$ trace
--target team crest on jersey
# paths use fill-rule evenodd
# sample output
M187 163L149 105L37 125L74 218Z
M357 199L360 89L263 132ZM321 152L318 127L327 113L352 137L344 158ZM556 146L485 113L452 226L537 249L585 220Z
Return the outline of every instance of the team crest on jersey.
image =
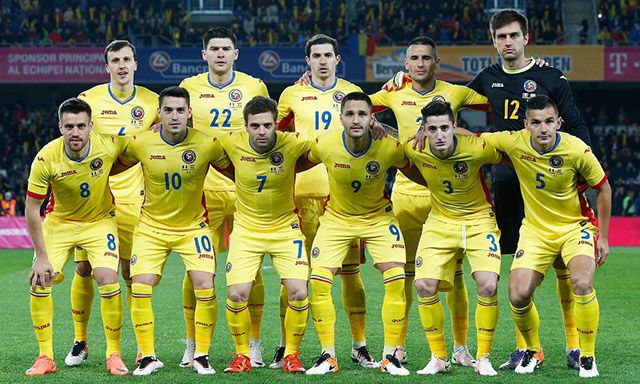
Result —
M468 167L467 163L463 161L459 161L454 164L453 169L455 173L460 175L464 174L468 171Z
M433 101L446 102L446 100L443 96L439 95L438 95L434 97L433 96L432 103Z
M241 91L238 89L232 89L229 93L229 99L233 102L238 102L242 99L243 95Z
M277 166L281 165L282 164L284 160L284 156L279 152L275 152L270 155L270 161L272 165Z
M193 164L196 160L196 153L192 150L185 150L182 155L182 160L187 164Z
M517 251L515 255L515 259L519 259L520 258L524 255L525 251L521 249Z
M135 265L137 261L137 255L133 254L135 255L132 255L130 261L130 265Z
M341 103L345 95L344 93L340 91L337 91L333 93L333 100L337 103Z
M368 174L369 173L371 175L377 175L380 170L380 165L377 161L373 160L369 162L368 162L365 168Z
M553 155L549 160L549 163L551 167L555 168L559 168L563 166L564 165L564 161L561 156L557 155Z
M537 88L537 84L535 81L531 80L526 80L523 86L525 91L529 93L531 93L535 92Z
M226 272L228 273L230 272L232 268L232 264L231 262L227 262L225 268Z
M144 117L145 113L143 108L139 106L135 106L131 111L131 115L134 120L140 120Z
M90 168L92 171L96 171L100 169L103 165L103 160L100 158L96 158L92 160L90 164Z
M418 257L417 259L416 257L415 264L416 268L420 268L421 267L423 263L423 259L422 257Z
M313 247L311 254L312 258L316 258L318 257L320 253L320 249L317 247Z

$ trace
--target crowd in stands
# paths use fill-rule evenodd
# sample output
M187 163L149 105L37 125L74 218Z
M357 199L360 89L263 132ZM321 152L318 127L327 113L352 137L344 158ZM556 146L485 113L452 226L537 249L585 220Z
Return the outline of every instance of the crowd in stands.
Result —
M360 0L354 4L345 0L234 0L232 27L243 45L303 45L306 39L319 32L334 36L344 43L349 36L370 39L376 44L390 45L406 43L412 36L425 35L433 37L440 44L485 44L490 41L488 22L491 15L486 13L483 0L454 0L419 2L404 0L396 1L384 0ZM8 0L0 4L0 45L102 45L116 38L126 38L141 45L148 44L183 46L198 45L199 37L207 27L194 27L189 24L189 16L183 1L155 0L124 0L107 2L94 0ZM530 20L530 43L541 44L563 43L564 35L559 0L534 0L528 2L527 14Z
M598 18L600 33L596 36L599 43L605 45L640 45L640 6L637 0L597 0L596 3L598 14Z

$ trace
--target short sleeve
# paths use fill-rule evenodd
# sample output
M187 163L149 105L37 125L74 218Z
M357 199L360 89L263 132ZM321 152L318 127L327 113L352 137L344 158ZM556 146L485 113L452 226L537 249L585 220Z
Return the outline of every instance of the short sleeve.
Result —
M28 196L41 200L45 198L48 191L50 174L45 156L38 153L36 157L32 163L28 183L28 188L27 192Z
M576 167L581 176L585 179L590 186L597 189L606 181L607 177L602 167L593 153L590 147L582 143L582 145L576 147L574 154Z
M210 161L216 168L221 169L225 169L229 167L231 163L230 159L226 153L220 140L213 138L211 145L209 149L209 153L211 154Z

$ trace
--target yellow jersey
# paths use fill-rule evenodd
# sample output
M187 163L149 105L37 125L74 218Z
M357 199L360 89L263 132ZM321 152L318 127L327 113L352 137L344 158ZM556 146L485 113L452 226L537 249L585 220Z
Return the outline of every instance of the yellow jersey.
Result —
M220 169L226 169L230 164L219 140L192 129L188 129L185 138L176 144L165 140L162 128L159 132L148 131L133 137L120 159L126 165L141 163L146 191L139 221L161 232L174 233L178 231L190 231L207 225L207 214L203 190L204 180L211 164Z
M483 133L482 136L487 142L509 155L520 183L520 187L524 203L525 215L523 224L557 237L577 228L585 221L590 221L595 225L595 217L583 194L578 192L578 179L581 175L591 187L598 188L606 181L606 175L590 147L576 137L564 132L557 132L555 146L545 153L539 153L532 145L529 131L525 129L518 131L505 131L493 133Z
M327 167L330 193L325 208L328 211L343 218L347 221L357 223L377 217L380 213L391 210L391 203L385 192L385 174L390 167L403 168L410 164L400 143L390 137L375 141L369 134L369 145L365 152L357 155L351 152L345 142L345 135L344 130L330 132L318 137L313 144L308 157L311 162L322 163Z
M158 103L158 95L144 87L134 85L133 92L129 95L124 95L112 90L109 83L98 85L81 93L78 97L84 100L91 106L92 112L93 129L98 133L119 136L132 136L148 130L151 126L160 121L157 115ZM112 192L117 202L133 202L138 203L143 199L144 189L141 167L137 166L110 178L110 184Z
M125 139L91 132L89 136L89 150L85 157L77 160L71 159L67 155L62 137L55 139L43 147L37 154L31 166L27 195L37 199L45 199L50 187L51 195L46 214L57 219L66 221L87 222L97 221L114 214L114 202L109 186L109 174L113 164L125 147L126 143Z
M462 108L470 108L488 110L488 98L464 86L456 85L437 79L432 90L424 92L419 92L408 86L396 91L390 92L383 90L377 92L371 96L375 112L381 111L388 108L392 110L397 120L399 141L403 142L416 133L422 122L421 109L434 100L443 100L450 103L455 117ZM402 174L397 174L394 186L394 190L402 193L419 196L429 196L428 189L411 181Z
M192 120L194 128L214 137L220 135L245 129L245 124L243 113L244 106L256 96L262 96L269 97L265 84L260 80L242 72L234 71L229 83L219 86L210 82L209 73L202 73L185 79L179 84L190 93L190 104L192 111ZM207 176L204 189L214 191L225 191L234 190L234 183L219 173L212 169Z
M250 145L247 131L230 133L220 139L235 169L235 177L237 200L237 209L234 215L234 219L245 227L262 231L276 230L292 224L299 225L294 200L294 183L296 162L300 156L308 152L311 146L310 140L305 136L298 133L276 132L276 143L271 150L263 154L258 153Z
M484 222L495 222L495 215L489 192L482 173L482 165L501 162L502 156L495 148L488 144L481 138L474 136L456 136L454 138L454 150L447 158L441 159L433 154L427 139L425 151L420 152L412 148L412 141L404 145L407 156L416 166L427 182L431 195L432 208L429 216L441 221L456 224L474 224Z
M334 84L327 88L321 88L311 83L307 85L301 84L295 84L286 88L281 95L278 104L278 126L282 131L291 125L296 132L303 132L313 139L328 131L342 131L343 127L340 121L340 108L343 97L347 94L353 92L362 92L361 88L345 80L336 78ZM323 164L297 174L295 191L296 196L309 197L326 197L329 193L327 172Z

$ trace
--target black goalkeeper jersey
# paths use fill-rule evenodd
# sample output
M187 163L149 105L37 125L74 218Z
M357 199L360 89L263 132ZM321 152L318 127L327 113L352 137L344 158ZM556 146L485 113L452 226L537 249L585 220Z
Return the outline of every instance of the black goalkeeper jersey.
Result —
M559 113L563 120L562 130L580 138L586 143L590 144L589 132L585 122L575 103L569 83L561 71L552 67L540 67L533 61L523 69L505 72L501 64L497 63L483 69L467 86L488 98L491 106L491 111L494 118L494 131L515 130L523 129L525 117L527 99L539 95L549 96L558 105ZM494 182L513 180L516 176L512 169L500 165L496 170Z

